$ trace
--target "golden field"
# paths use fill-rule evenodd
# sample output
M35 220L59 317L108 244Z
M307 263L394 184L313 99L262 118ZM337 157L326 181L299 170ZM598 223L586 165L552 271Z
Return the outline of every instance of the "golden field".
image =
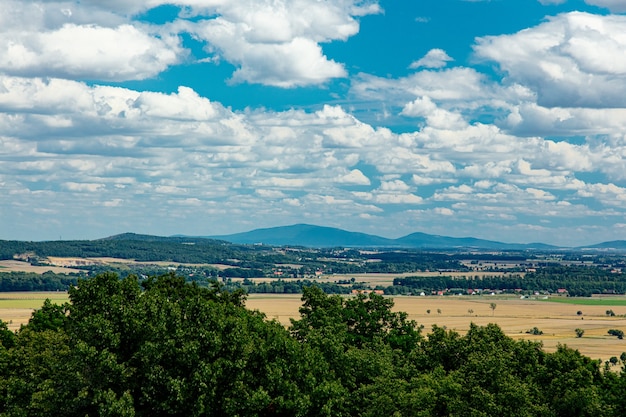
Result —
M618 356L626 350L626 339L621 340L607 334L608 330L614 328L626 331L626 318L618 316L626 314L626 306L588 305L566 304L541 300L502 298L487 296L437 297L420 297L398 296L393 298L395 303L394 310L407 312L408 316L429 331L434 324L463 333L468 329L471 323L482 325L496 322L509 337L541 341L547 351L554 351L558 344L564 344L594 359L608 360L612 356ZM301 304L300 295L251 294L248 298L247 307L264 312L269 319L275 319L286 325L290 324L288 319L298 317L298 309ZM535 336L524 333L534 327L543 331L543 335ZM582 328L585 332L583 338L576 338L575 328ZM607 317L605 311L611 309L616 313L616 317ZM489 305L496 302L496 308L492 311ZM579 310L583 312L582 316L576 315Z
M471 323L482 325L497 323L509 337L541 341L547 351L553 351L558 344L564 344L594 359L608 360L612 356L618 356L626 350L626 340L620 340L607 334L608 329L620 329L626 331L626 307L623 299L615 302L615 306L610 306L611 300L606 305L583 305L559 303L548 300L535 300L486 296L416 297L398 296L394 298L396 311L404 311L408 313L409 318L424 326L426 333L434 325L445 326L460 333L465 332ZM67 292L23 292L21 293L0 293L0 319L10 323L9 328L15 330L28 321L32 311L42 305L43 301L47 298L59 303L67 301ZM266 314L268 319L275 319L285 325L290 324L290 318L297 318L301 302L300 295L250 294L246 303L249 309L256 309ZM524 333L535 326L543 331L543 335L534 336ZM575 335L576 327L585 330L584 336L578 339ZM605 311L611 309L616 313L616 317L607 317ZM489 305L496 302L496 308L492 311ZM576 315L579 310L583 312L582 316Z

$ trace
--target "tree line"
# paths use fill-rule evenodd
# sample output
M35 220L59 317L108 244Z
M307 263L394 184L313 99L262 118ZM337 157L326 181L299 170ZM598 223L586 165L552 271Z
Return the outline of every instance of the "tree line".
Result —
M626 276L622 273L596 267L551 265L523 274L475 276L448 276L444 275L436 276L421 276L398 278L393 279L393 288L388 289L390 294L407 293L419 290L434 291L442 291L453 288L462 290L475 289L485 289L511 291L519 289L525 292L543 291L554 292L561 288L566 290L570 296L590 296L594 294L609 293L626 294Z
M303 288L300 316L287 328L246 307L243 290L228 291L217 283L207 288L185 282L184 278L171 274L141 280L132 275L121 279L115 274L107 273L81 280L69 290L69 302L61 306L46 302L18 332L9 331L5 323L0 326L0 416L31 416L361 416L626 416L626 372L605 372L598 362L562 345L554 353L544 352L540 343L508 338L497 325L471 326L465 335L436 326L427 334L403 312L393 312L393 300L374 294L345 297L326 294L317 286Z

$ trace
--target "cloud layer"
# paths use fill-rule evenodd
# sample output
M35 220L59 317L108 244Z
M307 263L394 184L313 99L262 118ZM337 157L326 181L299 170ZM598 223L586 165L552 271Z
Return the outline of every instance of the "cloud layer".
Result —
M442 48L431 48L423 57L413 57L405 75L382 77L350 70L347 64L325 56L324 45L331 42L347 42L361 31L360 17L385 14L377 3L360 1L176 1L161 24L138 17L166 3L158 1L93 2L6 2L8 12L0 17L0 187L5 197L0 202L0 238L92 238L130 230L158 234L217 234L288 223L310 222L396 237L416 230L455 236L469 235L506 241L541 241L571 245L621 238L624 228L626 189L626 16L574 12L560 13L517 33L477 37L470 62L460 62ZM291 109L251 108L236 110L201 94L183 79L173 93L124 86L123 81L150 79L193 60L230 62L235 68L228 81L282 89L324 85L336 78L345 79L349 90L343 102ZM599 2L594 3L619 12L623 2ZM359 110L360 103L375 103L381 110ZM186 43L190 38L202 46L194 51Z

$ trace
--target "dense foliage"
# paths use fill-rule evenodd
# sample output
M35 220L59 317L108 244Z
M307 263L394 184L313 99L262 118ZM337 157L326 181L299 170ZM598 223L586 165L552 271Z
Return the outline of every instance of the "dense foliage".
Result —
M25 291L65 291L72 285L77 284L78 276L74 274L58 274L51 272L46 272L42 274L25 272L11 272L7 273L0 273L0 292Z
M346 297L326 294L316 286L303 288L301 316L287 329L256 311L246 310L243 292L229 292L217 285L205 289L172 274L143 280L106 273L80 282L70 290L70 303L60 306L46 302L17 333L10 332L4 323L0 327L0 416L397 416L622 416L626 411L626 373L602 372L599 363L565 347L546 354L539 343L512 340L495 325L472 326L464 336L437 326L427 335L403 313L392 312L393 301L374 294Z

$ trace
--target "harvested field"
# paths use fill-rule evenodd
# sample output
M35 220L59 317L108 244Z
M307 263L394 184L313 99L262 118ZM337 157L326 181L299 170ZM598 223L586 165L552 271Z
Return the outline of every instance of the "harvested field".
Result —
M79 269L57 266L34 266L27 262L15 260L0 260L0 272L29 272L41 274L50 271L61 274L67 274L73 272L79 273L81 271Z
M507 335L514 338L541 341L547 351L554 351L558 344L564 344L594 359L608 360L612 356L618 356L626 350L626 340L620 340L607 334L607 330L615 328L626 331L626 318L620 315L626 315L626 306L620 305L620 301L616 299L617 306L612 308L616 314L615 318L606 316L607 305L576 305L540 300L534 300L475 296L477 297L394 297L395 310L408 312L409 317L429 331L433 325L443 326L461 333L466 332L471 323L482 325L497 323ZM253 294L248 297L247 306L264 312L269 319L275 319L285 325L289 325L289 318L298 318L298 309L301 304L300 295L273 295ZM524 333L534 327L542 331L544 335L532 335ZM575 331L578 327L585 331L583 338L576 338ZM492 311L489 305L496 302L496 308ZM576 315L579 310L583 312L582 316ZM474 310L470 315L469 310Z

